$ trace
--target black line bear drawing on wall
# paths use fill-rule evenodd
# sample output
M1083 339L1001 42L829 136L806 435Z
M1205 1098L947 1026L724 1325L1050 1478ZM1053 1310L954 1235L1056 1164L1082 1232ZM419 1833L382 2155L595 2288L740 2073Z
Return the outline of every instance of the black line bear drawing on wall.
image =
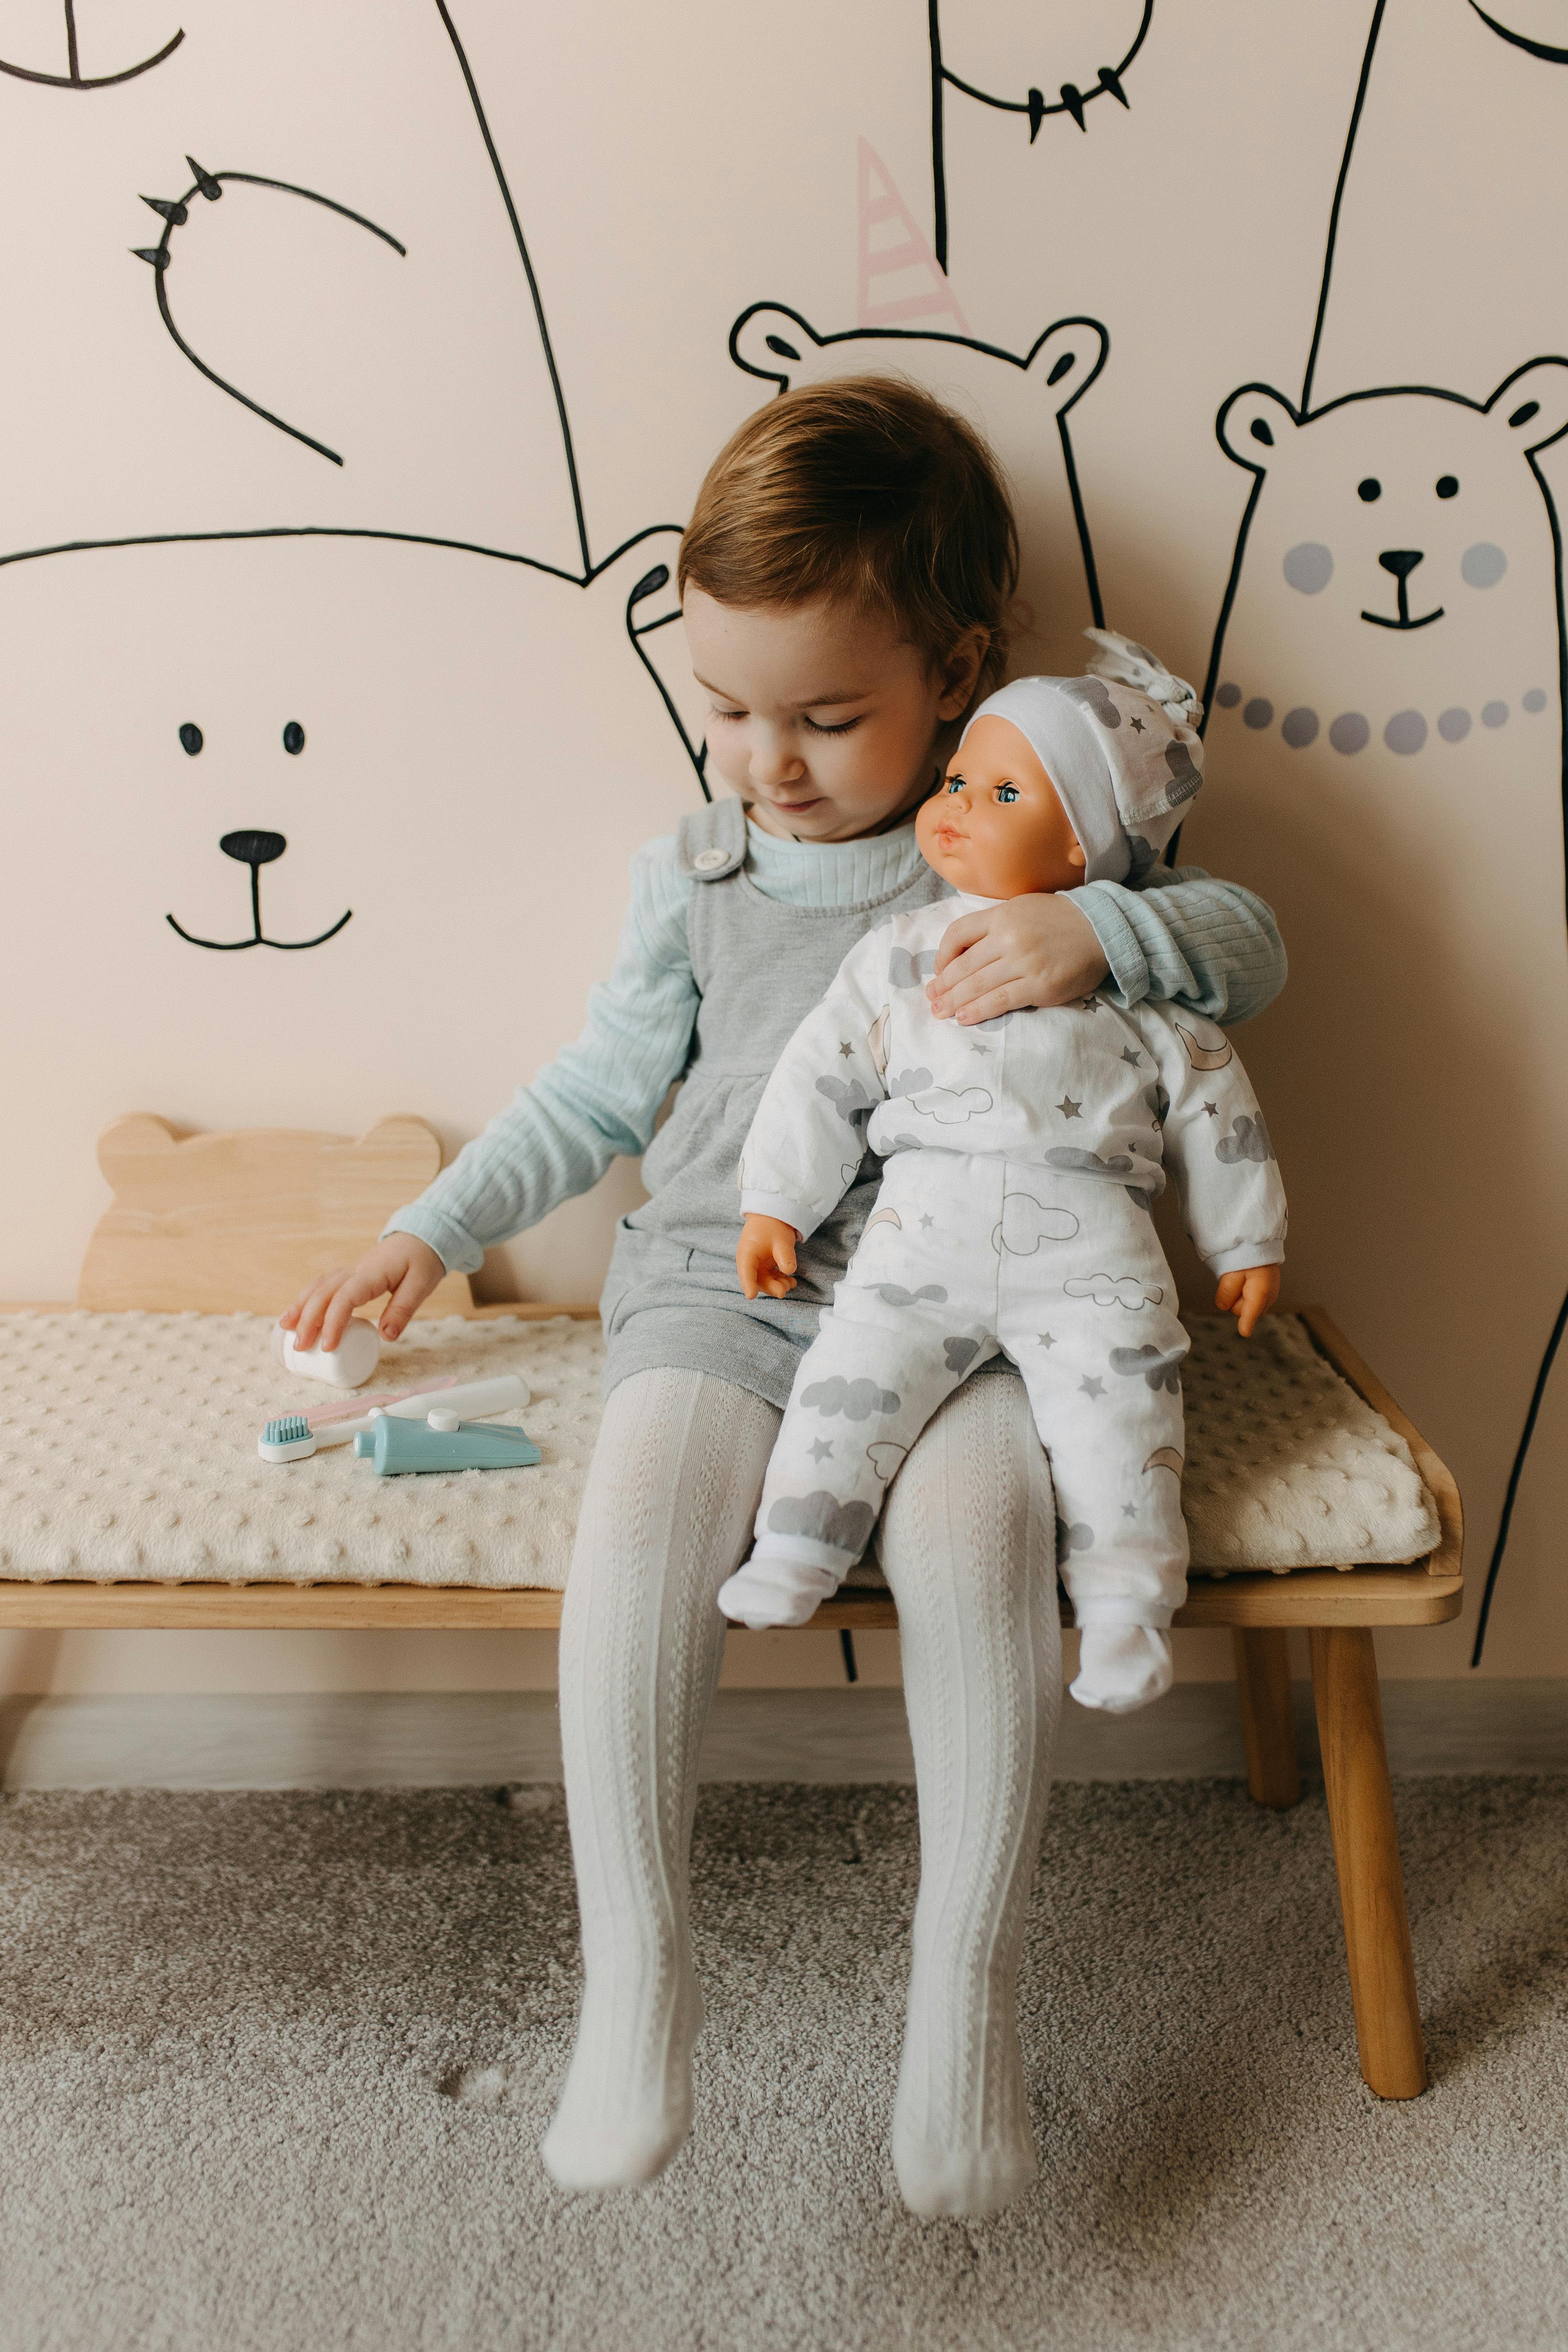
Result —
M863 328L822 334L793 309L761 301L744 310L731 331L730 351L737 366L780 391L837 376L886 370L911 376L968 414L981 415L1016 488L1025 567L1021 586L1023 610L1047 635L1032 640L1026 631L1015 651L1015 667L1075 673L1081 666L1081 631L1104 623L1090 532L1079 483L1068 420L1104 367L1110 338L1098 320L1062 319L1047 327L1023 356L970 337L894 328Z
M1319 308L1299 402L1265 384L1245 384L1222 405L1215 428L1227 457L1253 475L1205 685L1211 770L1226 792L1253 803L1286 923L1294 892L1312 946L1280 1014L1294 1085L1317 1141L1296 1192L1308 1223L1317 1185L1322 1222L1344 1235L1346 1286L1428 1366L1453 1367L1471 1402L1460 1424L1436 1436L1453 1448L1468 1502L1491 1520L1494 1579L1564 1319L1568 1259L1552 1170L1568 1138L1568 955L1564 922L1564 648L1561 524L1542 457L1568 430L1568 358L1531 355L1531 325L1521 323L1508 372L1468 385L1408 376L1314 396L1321 349L1332 342L1342 383L1356 341L1331 309L1346 256L1336 243L1385 11L1374 11L1331 216ZM1400 244L1400 271L1442 275L1445 259ZM1450 258L1440 326L1466 322ZM1354 298L1373 309L1375 278L1365 255ZM1402 28L1418 40L1436 11L1406 12ZM1568 1507L1561 1465L1535 1470Z
M186 36L179 27L155 52L105 71L84 71L75 0L61 0L60 47L66 68L64 73L27 65L14 58L0 58L0 73L36 85L79 93L89 92L130 82L165 62L181 47ZM95 49L99 26L95 22L89 34L89 52ZM105 12L99 8L92 13L100 19ZM89 54L89 64L100 61Z
M933 249L942 268L948 267L950 236L946 122L949 90L1003 117L1016 117L1032 146L1047 121L1069 123L1086 131L1091 103L1107 100L1124 109L1131 105L1125 79L1144 43L1153 13L1154 0L1079 0L1030 12L1026 31L983 0L928 0L931 87Z
M648 721L673 725L699 791L704 793L701 719L681 657L674 577L679 530L671 524L640 530L600 559L590 549L569 417L529 250L455 23L442 0L435 2L508 218L554 397L560 455L569 489L579 562L569 569L512 548L436 534L287 523L210 533L180 531L18 551L0 563L69 552L75 564L132 563L130 546L156 550L135 560L140 595L167 601L178 549L202 541L204 594L231 608L235 636L243 637L247 580L279 582L275 562L258 572L254 544L261 539L291 541L301 603L310 604L309 579L342 571L318 542L334 538L380 539L405 568L406 593L418 598L424 551L444 549L480 561L508 614L516 653L510 664L519 746L531 738L529 698L517 657L520 653L542 703L563 677L616 663L629 650L648 682ZM190 947L212 950L318 949L343 935L354 911L341 901L345 881L296 879L301 857L321 863L322 734L297 696L281 687L277 709L253 716L243 745L211 707L222 696L193 694L166 711L160 760L169 792L211 810L210 875L165 913L171 933ZM262 173L217 168L186 157L191 182L167 195L142 195L162 226L156 245L133 248L163 328L186 362L256 419L256 430L281 433L313 464L353 465L354 453L276 410L212 362L187 335L174 311L179 292L225 272L225 231L239 203L327 215L391 256L406 252L401 237L335 196ZM340 738L335 779L340 793L349 784ZM293 919L271 920L270 907L289 902ZM394 575L383 566L377 591Z

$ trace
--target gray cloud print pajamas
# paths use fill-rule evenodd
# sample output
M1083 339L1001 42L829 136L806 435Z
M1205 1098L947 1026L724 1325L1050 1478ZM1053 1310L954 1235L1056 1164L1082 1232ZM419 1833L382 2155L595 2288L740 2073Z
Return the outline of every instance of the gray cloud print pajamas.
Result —
M1184 1433L1179 1367L1189 1347L1151 1211L1172 1167L1193 1241L1215 1274L1281 1261L1286 1226L1284 1193L1262 1112L1227 1038L1195 1014L1156 1003L1122 1012L1098 996L1066 1008L1015 1013L974 1029L934 1018L925 993L940 937L956 917L991 902L960 898L906 913L868 935L846 957L829 993L798 1027L771 1076L741 1155L742 1207L813 1233L854 1181L866 1143L887 1159L877 1206L798 1371L765 1480L752 1558L720 1592L725 1614L752 1625L805 1622L863 1551L904 1454L950 1393L999 1349L1021 1371L1057 1488L1059 1567L1079 1623L1164 1628L1184 1597L1188 1543L1180 1504Z

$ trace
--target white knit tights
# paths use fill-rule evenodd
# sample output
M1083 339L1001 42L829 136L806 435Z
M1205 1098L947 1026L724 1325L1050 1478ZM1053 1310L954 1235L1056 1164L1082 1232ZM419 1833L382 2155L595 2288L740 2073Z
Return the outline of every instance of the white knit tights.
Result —
M688 1930L688 1869L700 1743L724 1645L716 1591L745 1552L779 1413L743 1390L700 1373L670 1370L635 1374L612 1391L588 1484L561 1625L560 1696L566 1788L582 1919L584 1994L571 2069L542 2154L554 2179L567 2189L628 2187L655 2178L680 2146L691 2123L690 2051L702 2017ZM902 1623L904 1676L919 1783L922 1858L909 2011L893 2134L894 2162L906 2200L920 2213L985 2213L1011 2201L1035 2174L1014 2008L1023 1914L1039 1842L1060 1684L1048 1474L1019 1383L984 1376L957 1393L917 1444L891 1490L880 1546Z
M907 2019L892 2135L893 2162L905 2200L919 2214L983 2216L1013 2202L1037 2173L1016 2024L1016 1990L1025 1913L1039 1846L1060 1702L1061 1645L1056 1597L1054 1505L1049 1474L1021 1381L983 1375L961 1389L928 1427L890 1489L881 1532L881 1560L899 1608L904 1686L916 1767L922 1857Z

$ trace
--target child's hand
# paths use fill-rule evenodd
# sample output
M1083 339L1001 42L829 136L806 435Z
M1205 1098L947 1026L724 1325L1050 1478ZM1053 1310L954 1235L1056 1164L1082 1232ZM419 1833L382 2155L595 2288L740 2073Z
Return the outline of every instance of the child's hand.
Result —
M961 917L948 926L938 947L935 976L926 991L935 1017L970 1025L1016 1009L1060 1005L1092 994L1108 975L1109 967L1093 928L1068 894L1033 893L1005 901L986 911Z
M377 1327L385 1339L398 1339L413 1314L441 1281L447 1269L437 1253L414 1235L399 1233L379 1241L351 1268L336 1270L311 1282L279 1320L284 1329L291 1331L297 1347L308 1350L320 1337L327 1352L336 1349L354 1308L390 1293Z
M1280 1270L1277 1264L1256 1268L1232 1270L1220 1278L1215 1297L1217 1310L1236 1314L1241 1337L1249 1339L1260 1319L1275 1306L1280 1287Z
M753 1213L746 1216L736 1255L737 1270L744 1296L753 1300L761 1291L773 1297L782 1298L795 1287L797 1230L784 1221Z

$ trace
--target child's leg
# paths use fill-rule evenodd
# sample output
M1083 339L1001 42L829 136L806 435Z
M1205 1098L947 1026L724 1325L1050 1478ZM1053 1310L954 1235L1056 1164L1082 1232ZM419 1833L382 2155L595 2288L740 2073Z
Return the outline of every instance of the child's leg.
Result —
M1174 1287L1146 1215L1117 1202L1110 1216L1083 1216L1087 1232L1047 1264L1014 1260L1005 1270L1000 1321L1003 1342L1024 1373L1039 1431L1049 1454L1057 1504L1059 1571L1082 1632L1080 1669L1071 1693L1081 1704L1119 1713L1147 1704L1170 1686L1169 1621L1184 1597L1188 1541L1180 1503L1184 1437L1179 1368L1190 1344L1173 1311Z
M638 1372L612 1391L588 1479L563 1613L559 1675L564 1772L582 1924L584 1988L574 2060L542 2156L557 2182L571 2189L633 2185L655 2178L682 2143L690 2124L690 2049L702 2017L688 1929L688 1865L700 1739L722 1655L724 1629L715 1593L744 1549L780 1415L748 1391L694 1371L670 1370Z
M724 1613L752 1627L805 1623L866 1548L891 1479L931 1416L971 1370L993 1352L997 1260L989 1238L999 1210L989 1195L1000 1188L1000 1164L935 1151L904 1153L890 1164L873 1218L796 1376L758 1508L753 1555L719 1594Z
M894 2163L905 2200L921 2214L980 2215L999 2210L1023 2192L1037 2172L1016 2018L1016 1984L1024 1921L1049 1782L1060 1692L1061 1648L1055 1590L1052 1496L1048 1469L1021 1384L1007 1377L973 1381L942 1408L915 1445L889 1496L879 1548L900 1613L904 1685L919 1786L921 1860L906 2032L893 2124Z

